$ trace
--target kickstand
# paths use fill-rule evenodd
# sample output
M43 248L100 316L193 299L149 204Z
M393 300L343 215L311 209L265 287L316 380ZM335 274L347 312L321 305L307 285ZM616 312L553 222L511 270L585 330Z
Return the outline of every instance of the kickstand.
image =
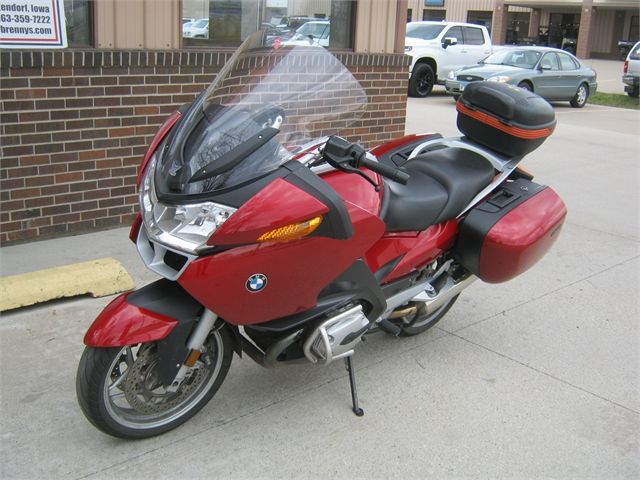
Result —
M352 409L354 414L357 416L363 416L364 412L362 408L359 407L355 379L355 375L352 363L351 356L345 357L345 363L346 369L349 375L353 407Z

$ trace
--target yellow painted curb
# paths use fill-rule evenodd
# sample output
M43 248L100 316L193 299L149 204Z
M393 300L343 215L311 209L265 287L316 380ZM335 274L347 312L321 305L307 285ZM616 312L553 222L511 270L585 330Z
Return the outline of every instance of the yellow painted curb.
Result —
M132 289L134 285L132 278L118 261L112 258L104 258L97 260L36 271L28 273L10 276L0 277L0 311L13 309L55 299L86 294L90 294L94 297L104 296Z

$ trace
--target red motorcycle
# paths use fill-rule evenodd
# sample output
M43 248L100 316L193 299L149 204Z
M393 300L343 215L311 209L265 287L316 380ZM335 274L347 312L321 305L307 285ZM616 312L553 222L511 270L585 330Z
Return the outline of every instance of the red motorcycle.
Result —
M417 335L432 327L447 313L463 290L478 278L493 283L510 280L536 263L554 243L566 215L565 205L552 189L533 182L530 175L517 167L522 158L543 142L555 128L554 111L540 96L496 82L470 83L458 102L458 126L465 136L445 139L436 134L410 135L370 150L331 134L368 115L366 92L337 58L323 48L270 45L260 31L247 39L204 93L172 115L158 131L139 169L140 211L129 234L146 266L164 278L114 299L95 320L84 338L86 346L77 373L77 394L81 408L91 423L106 433L122 438L143 438L163 433L187 421L213 397L227 374L234 352L267 367L306 362L325 364L343 358L349 374L354 414L360 415L351 356L365 335L378 330L397 336Z

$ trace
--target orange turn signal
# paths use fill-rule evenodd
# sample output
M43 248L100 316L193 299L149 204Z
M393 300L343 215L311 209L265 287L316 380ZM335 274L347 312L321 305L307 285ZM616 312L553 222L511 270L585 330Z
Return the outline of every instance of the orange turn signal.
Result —
M322 221L322 216L318 216L303 222L288 225L271 230L259 236L257 240L258 242L281 241L288 241L302 238L310 234L318 228Z

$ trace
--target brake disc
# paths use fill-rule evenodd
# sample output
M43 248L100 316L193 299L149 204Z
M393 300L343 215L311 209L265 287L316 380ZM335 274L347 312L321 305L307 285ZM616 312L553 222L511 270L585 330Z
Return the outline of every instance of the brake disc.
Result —
M163 413L179 405L186 399L200 386L207 376L208 370L200 363L190 371L176 392L168 392L158 380L157 367L159 358L156 349L148 348L141 352L130 369L124 383L123 390L126 398L131 407L143 414L156 414Z

